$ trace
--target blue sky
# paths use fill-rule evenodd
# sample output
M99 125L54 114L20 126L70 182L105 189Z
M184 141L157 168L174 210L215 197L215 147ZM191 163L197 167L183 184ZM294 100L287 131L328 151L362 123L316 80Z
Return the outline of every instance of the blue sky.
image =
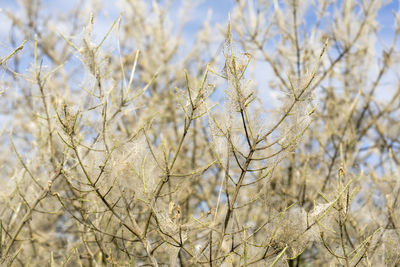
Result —
M210 11L212 12L211 25L221 24L226 25L234 0L202 0L191 15L191 20L184 29L184 38L186 42L186 46L189 46L195 39L197 31L201 28L203 22ZM380 11L377 19L380 26L379 34L384 44L376 44L378 49L382 49L385 44L389 44L393 36L394 28L394 19L392 13L399 10L399 0L385 2L387 3ZM8 36L8 29L10 25L5 18L4 10L8 10L19 16L23 16L18 5L18 1L14 0L0 0L0 7L3 11L0 12L0 48L0 58L9 54L13 49L9 47ZM118 15L120 11L117 6L113 1L102 1L104 7L99 15L95 18L94 35L99 39L106 33L110 26ZM42 0L43 12L48 13L63 13L79 4L80 0ZM253 74L258 84L266 84L267 77L265 76L267 65L258 61L252 67L256 70ZM173 10L181 5L183 0L175 0L172 9L172 19L177 19L178 17ZM313 18L309 18L309 24ZM26 62L27 68L30 63ZM257 71L262 68L263 72ZM64 32L62 28L60 32Z
M377 19L380 25L381 25L380 34L384 39L390 38L393 36L394 30L393 28L394 24L394 19L392 11L393 12L399 12L399 0L395 0L390 3L384 6L379 12Z
M192 20L186 26L184 30L184 35L189 44L193 40L197 31L201 26L209 11L212 11L211 25L218 23L222 24L226 23L231 9L233 5L234 0L202 0L196 8L192 15ZM392 12L399 10L399 0L386 1L388 4L383 7L380 11L377 19L380 25L380 35L385 41L390 40L393 35L393 30L394 20ZM11 10L13 13L22 15L19 11L18 1L14 0L0 0L0 7L3 11L0 14L0 25L0 56L2 56L10 50L6 47L7 43L3 41L7 38L9 23L5 22L4 10ZM107 30L109 26L115 18L120 12L115 4L111 1L102 1L105 7L102 12L96 20L98 35L101 36L102 32ZM79 4L80 0L70 0L66 1L62 0L42 0L42 4L45 8L44 11L49 13L58 12L65 13L65 11ZM175 8L182 4L181 0L175 0L173 6Z
M228 15L233 3L233 0L203 0L197 7L193 13L193 16L184 29L184 36L190 44L190 39L194 39L196 33L200 28L209 11L212 11L211 24L220 23L226 23ZM8 39L8 30L11 24L7 21L4 10L7 10L18 16L23 16L18 5L18 1L14 0L0 0L0 21L3 21L0 24L0 57L6 55L10 48L6 46L9 44L3 40ZM94 28L96 36L103 36L115 18L119 15L120 11L113 1L103 1L104 8L100 14L95 18L96 24ZM41 12L50 13L64 13L79 4L80 0L67 0L69 1L60 0L56 1L52 0L42 0L42 6L45 7ZM175 8L181 5L181 1L174 1L173 8Z

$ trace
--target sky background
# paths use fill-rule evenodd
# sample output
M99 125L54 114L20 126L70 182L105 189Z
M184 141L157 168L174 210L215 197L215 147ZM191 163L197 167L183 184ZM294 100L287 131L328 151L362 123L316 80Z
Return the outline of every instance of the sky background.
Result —
M226 24L233 5L234 0L204 0L192 2L200 2L192 14L191 20L186 26L184 30L184 38L189 45L195 38L197 32L201 27L209 12L212 12L211 25L222 24ZM7 55L12 48L9 47L8 38L8 30L10 26L10 22L5 17L5 9L17 15L22 16L17 0L0 0L0 57ZM399 0L395 0L391 1L385 0L384 3L388 3L380 10L377 20L380 25L379 35L385 43L390 41L393 35L394 29L394 19L392 14L399 10ZM114 1L100 1L104 7L100 13L95 19L96 24L94 30L96 36L103 36L109 27L121 11ZM45 7L44 12L53 13L63 13L79 4L80 0L42 0L42 5ZM172 11L181 5L181 0L175 0L173 3ZM171 16L173 20L179 16Z
M227 23L229 14L233 6L234 0L205 0L192 2L200 2L191 15L191 21L184 27L183 37L187 47L194 42L197 32L202 26L204 21L211 12L211 18L210 25L216 27L219 23L223 28ZM24 16L19 7L18 1L14 0L0 0L0 59L8 55L14 48L9 45L9 33L10 23L5 14L5 9L17 16ZM380 11L377 20L380 26L379 33L382 43L377 43L376 49L381 50L385 44L390 44L393 37L394 29L394 23L393 12L399 12L399 0L390 1L384 0L385 5ZM95 18L95 24L93 28L94 35L98 41L104 36L121 11L118 5L111 1L100 1L104 7L101 11ZM56 13L65 14L67 10L80 4L80 0L42 0L43 10L44 13ZM251 77L259 87L263 89L269 78L271 78L269 67L266 63L262 62L253 61L250 70L254 70ZM171 19L178 24L178 20L177 11L183 0L174 0L171 11ZM22 60L21 64L27 69L31 66L33 58L22 56L28 60ZM54 29L64 33L68 30L68 25L54 25ZM29 53L32 49L27 49L20 53ZM269 94L270 90L260 90L265 94ZM28 46L34 43L28 41ZM306 19L311 20L314 18L310 17ZM280 4L283 1L277 0ZM217 53L217 45L215 49Z

